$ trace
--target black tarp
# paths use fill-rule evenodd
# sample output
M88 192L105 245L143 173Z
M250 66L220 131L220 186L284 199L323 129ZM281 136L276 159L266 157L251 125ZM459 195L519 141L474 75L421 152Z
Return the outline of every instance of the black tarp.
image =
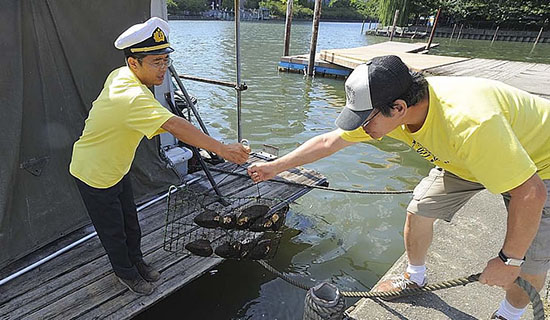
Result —
M78 139L92 102L98 95L109 72L124 63L123 54L114 48L113 43L117 36L129 26L150 18L150 0L3 0L0 9L0 47L2 66L0 73L1 106L0 123L0 268L84 225L89 224L89 220L73 179L68 172L73 143ZM167 186L179 182L178 178L159 157L159 138L151 140L144 139L139 148L131 171L135 195L138 202L166 190Z

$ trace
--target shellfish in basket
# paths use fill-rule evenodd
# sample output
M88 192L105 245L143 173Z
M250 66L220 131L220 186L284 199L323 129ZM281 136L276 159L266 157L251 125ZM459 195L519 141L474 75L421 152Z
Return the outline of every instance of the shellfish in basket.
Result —
M261 204L254 204L243 209L237 218L236 225L236 229L245 229L249 227L259 218L263 216L270 210L269 206Z
M198 215L194 217L193 221L198 225L205 228L214 228L218 227L220 218L220 215L216 212L212 210L208 209L205 208L203 212L199 213Z
M272 239L266 239L258 241L255 240L241 245L241 258L246 259L254 260L258 260L265 259L268 255L272 249Z
M251 225L249 229L250 231L259 232L271 230L275 231L279 230L284 223L285 218L289 208L288 204L285 204L283 207L268 215L258 219Z
M195 216L193 220L196 224L202 227L207 228L212 228L221 227L225 229L231 229L235 228L236 223L236 219L234 215L230 214L225 215L221 215L215 211L208 209L204 209L204 211Z
M190 242L185 245L185 248L193 254L196 255L204 257L208 257L212 255L213 254L213 250L211 246L211 242L209 240L203 239L199 239L194 241Z
M233 259L237 259L240 258L241 244L241 243L237 241L231 242L227 241L215 249L215 254L223 258Z

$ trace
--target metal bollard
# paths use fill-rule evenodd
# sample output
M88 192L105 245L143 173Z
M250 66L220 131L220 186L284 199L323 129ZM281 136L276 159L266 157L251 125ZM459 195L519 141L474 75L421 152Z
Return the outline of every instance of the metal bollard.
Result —
M329 283L324 282L308 290L305 298L305 302L303 320L340 320L344 319L345 304L345 300L336 286Z

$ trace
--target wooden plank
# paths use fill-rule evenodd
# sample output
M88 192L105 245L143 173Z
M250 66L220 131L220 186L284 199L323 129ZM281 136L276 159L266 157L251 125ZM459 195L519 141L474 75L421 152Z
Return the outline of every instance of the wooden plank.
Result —
M121 306L120 299L121 292L126 290L120 285L112 290L104 290L103 287L108 286L110 281L107 276L98 279L93 283L89 284L85 287L81 287L77 290L70 293L59 300L63 304L69 302L77 306L75 307L61 309L66 309L63 313L56 315L65 318L69 318L78 317L83 312L82 308L88 308L84 312L89 310L96 309L102 314L106 314L103 309L103 304L112 301L118 310ZM53 315L52 313L59 309L59 306L51 306L47 304L44 309L38 312L39 316L48 318ZM262 186L262 192L267 198L273 194L280 194L277 189L267 184ZM89 303L84 303L89 300L88 295L91 289L94 294L94 298L93 302L97 305L89 309ZM235 196L241 197L248 196L254 193L253 187L248 190L244 190ZM166 254L162 249L162 243L157 243L155 255L165 256ZM158 234L152 238L161 239L162 227L154 232ZM218 235L226 234L220 230L207 230L210 232L215 233ZM134 301L134 294L126 296L132 301ZM291 188L285 188L284 192L288 193L292 192ZM190 225L193 217L189 217L187 221ZM154 261L159 260L156 258L148 258ZM144 242L152 239L144 238ZM152 237L148 234L148 238ZM215 238L220 240L220 237ZM166 269L161 267L161 270ZM298 189L298 187L293 188Z
M65 269L63 277L56 277L58 269L49 270L47 275L53 278L45 281L45 289L35 287L32 276L28 284L32 287L30 291L23 295L18 295L19 299L13 299L0 307L0 314L8 313L17 310L13 316L38 309L42 306L47 305L59 298L63 296L68 295L80 287L89 285L105 275L102 269L110 270L110 266L106 257L102 246L96 237L94 241L89 241L91 252L74 251L70 252L75 257L67 256L66 259L75 265L69 271ZM163 214L165 205L162 201L147 209L145 213L149 213L145 219L141 219L143 238L142 240L144 244L142 248L145 256L150 252L158 249L159 245L153 241L156 239L162 239L163 225L165 218ZM245 183L237 178L234 184L227 184L219 189L223 191L233 191L227 195L240 195L244 193L251 193L247 189L255 190L252 182ZM214 202L214 197L210 197L210 202ZM84 261L78 257L83 257L88 260ZM221 177L217 174L216 179ZM151 234L155 235L151 239Z
M0 295L2 303L0 307L0 315L7 315L9 319L26 318L48 318L98 317L111 316L118 319L137 314L143 309L169 294L223 260L215 258L177 257L163 250L163 242L165 201L154 204L139 213L143 236L142 247L145 258L162 271L162 278L155 293L146 297L140 297L130 293L116 281L107 258L97 238L89 240L86 244L76 248L36 269L5 285ZM220 188L224 194L235 197L256 196L258 187L263 197L272 197L280 199L288 199L308 191L304 187L286 185L274 182L263 182L257 186L247 177L212 172L216 181L222 181ZM323 181L322 176L310 170L303 170L282 174L287 179L312 183ZM191 185L197 190L210 190L208 201L213 202L216 198L204 177L198 183ZM246 167L235 168L235 172L244 174ZM229 164L222 164L217 167L233 170ZM252 157L251 162L260 161L260 157ZM182 272L186 267L191 274ZM193 214L187 217L191 222Z
M16 290L4 290L0 292L0 301L2 305L19 295L24 294L29 290L35 290L36 286L34 281L36 273L40 272L40 276L45 283L50 280L55 278L59 273L67 273L78 268L81 263L82 257L89 257L90 262L105 253L102 247L96 237L96 242L89 241L82 245L81 252L75 249L64 254L66 262L59 258L49 262L41 267L13 280L8 285L19 288ZM225 179L220 186L221 192L229 192L236 193L253 185L253 181L245 181L245 183L237 177L231 176L226 179L225 175L218 175L214 174L214 180L219 181ZM155 224L153 220L157 216L157 206L155 205L141 211L139 214L143 236L148 233L151 226ZM209 186L209 183L204 176L204 181L200 181L193 185L195 187L204 184ZM244 172L245 168L239 168L238 172ZM220 165L220 168L226 168L225 164ZM0 314L3 312L0 306ZM158 204L164 205L162 201ZM163 223L164 216L161 219ZM93 228L89 231L93 232Z
M521 62L490 59L471 59L471 60L460 62L445 66L440 66L428 69L427 72L434 75L469 76L498 80L531 93L535 94L547 99L550 98L550 93L547 88L550 88L550 65Z
M359 65L375 57L385 55L395 55L400 57L410 68L418 70L423 70L468 60L470 58L463 58L431 55L389 51L364 49L359 52L346 52L342 53L336 50L325 50L321 51L321 58L326 61L353 69Z

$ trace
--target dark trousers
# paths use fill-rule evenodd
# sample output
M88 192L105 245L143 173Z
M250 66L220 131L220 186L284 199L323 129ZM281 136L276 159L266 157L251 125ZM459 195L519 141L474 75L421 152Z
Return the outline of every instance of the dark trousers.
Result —
M101 242L107 253L115 274L120 278L129 279L135 279L139 274L134 264L142 260L141 243L141 231L137 216L136 206L134 202L133 193L130 178L126 175L122 180L112 187L105 189L94 188L76 178L77 185L89 215Z

